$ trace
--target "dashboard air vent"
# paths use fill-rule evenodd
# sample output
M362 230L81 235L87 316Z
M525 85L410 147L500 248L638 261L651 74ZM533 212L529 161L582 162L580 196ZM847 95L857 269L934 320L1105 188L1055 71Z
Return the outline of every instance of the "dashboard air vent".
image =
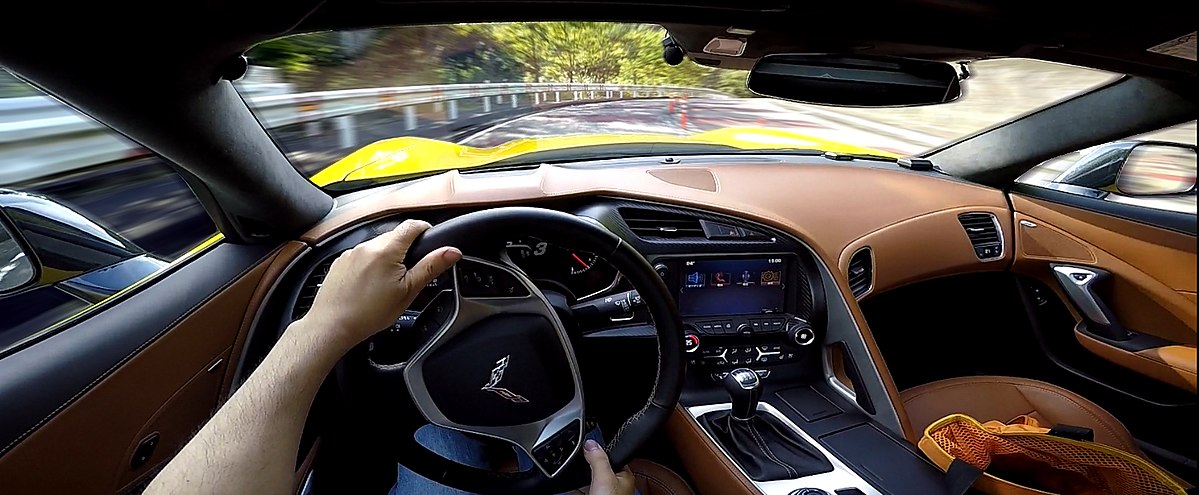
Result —
M853 254L849 262L847 274L851 290L854 296L859 299L869 293L873 284L873 262L871 249L866 247L859 250Z
M293 307L292 321L295 321L303 317L311 308L316 296L317 291L321 286L332 264L336 257L332 257L327 260L321 262L313 271L300 290L299 294Z
M986 261L1002 258L1003 254L1003 242L996 217L991 213L963 213L958 216L959 221L964 229L979 260Z
M705 233L699 219L688 215L664 211L635 208L620 208L619 213L632 232L640 238L653 240L660 239L706 239Z

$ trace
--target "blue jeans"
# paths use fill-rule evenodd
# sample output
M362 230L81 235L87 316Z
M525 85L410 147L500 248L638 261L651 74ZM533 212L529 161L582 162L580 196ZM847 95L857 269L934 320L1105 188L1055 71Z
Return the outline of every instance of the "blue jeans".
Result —
M490 465L484 454L484 449L481 443L468 437L460 432L426 424L415 433L417 441L433 452L449 460L465 465L482 469L489 469ZM397 467L397 479L388 495L473 495L466 492L445 486L423 477L401 465ZM533 467L531 460L522 452L517 452L518 469L525 470ZM588 433L587 437L603 442L598 429Z

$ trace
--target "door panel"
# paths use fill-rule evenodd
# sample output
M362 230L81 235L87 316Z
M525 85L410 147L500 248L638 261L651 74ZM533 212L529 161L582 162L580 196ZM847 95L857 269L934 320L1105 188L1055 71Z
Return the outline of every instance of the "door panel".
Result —
M0 473L5 493L113 493L138 480L176 452L217 407L229 364L232 345L249 321L247 311L272 260L293 255L300 249L297 242L276 250L258 246L219 245L142 290L51 337L0 360L0 438L6 446L0 456ZM130 462L139 441L157 431L160 441L147 461L133 469Z
M1194 235L1018 194L1011 194L1015 216L1017 249L1013 271L1039 279L1067 304L1077 324L1075 329L1048 329L1056 332L1073 330L1080 345L1100 358L1153 379L1191 392L1195 391L1194 357L1196 341L1196 313L1195 298L1196 248ZM1104 339L1095 322L1088 320L1070 299L1052 272L1051 264L1098 268L1111 274L1110 279L1097 286L1098 299L1107 306L1120 327L1137 334L1134 345ZM1189 367L1183 362L1190 355Z

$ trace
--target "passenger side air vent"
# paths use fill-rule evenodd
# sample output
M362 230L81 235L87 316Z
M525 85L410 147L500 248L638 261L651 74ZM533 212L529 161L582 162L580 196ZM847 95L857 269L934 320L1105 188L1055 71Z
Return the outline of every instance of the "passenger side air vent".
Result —
M649 240L668 239L706 239L705 233L699 219L688 215L664 211L635 208L620 208L619 213L632 232L640 238Z
M863 247L853 254L849 262L847 274L851 290L854 296L859 299L866 295L872 289L873 281L873 264L872 253L869 247Z
M336 257L334 256L320 263L313 271L301 289L293 307L292 321L295 321L303 317L311 308L318 290L321 286L332 264Z
M991 213L978 213L963 213L958 216L959 220L967 235L978 259L982 261L988 261L1003 258L1003 242L997 218Z

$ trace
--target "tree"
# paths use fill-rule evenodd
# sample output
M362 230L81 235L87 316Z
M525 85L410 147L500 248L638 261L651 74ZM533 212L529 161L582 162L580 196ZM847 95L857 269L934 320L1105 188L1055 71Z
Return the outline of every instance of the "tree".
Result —
M305 90L443 83L513 81L698 86L748 96L744 86L744 72L702 66L688 60L677 66L669 66L663 61L661 42L667 30L657 25L584 22L520 22L508 23L421 26L371 30L366 36L355 36L354 50L348 50L347 40L336 33L314 33L283 38L262 44L250 52L252 63L282 68L288 81Z

